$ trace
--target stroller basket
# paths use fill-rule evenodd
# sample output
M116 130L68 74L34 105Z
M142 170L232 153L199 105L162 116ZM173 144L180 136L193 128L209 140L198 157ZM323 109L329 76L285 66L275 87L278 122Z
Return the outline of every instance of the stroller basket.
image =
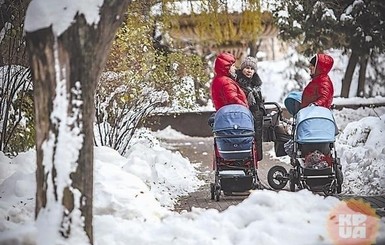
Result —
M215 142L220 156L226 160L239 160L251 157L252 156L252 152L254 136L254 123L252 114L247 108L241 105L232 104L234 105L228 105L223 107L216 112L214 122L213 129Z
M252 185L253 181L253 176L249 175L242 175L244 176L238 175L239 176L233 175L221 175L221 188L226 192L243 192L249 190Z
M331 183L333 179L335 176L331 167L327 167L329 168L321 169L314 169L304 168L304 175L305 183L310 187L314 189L315 188L321 188Z

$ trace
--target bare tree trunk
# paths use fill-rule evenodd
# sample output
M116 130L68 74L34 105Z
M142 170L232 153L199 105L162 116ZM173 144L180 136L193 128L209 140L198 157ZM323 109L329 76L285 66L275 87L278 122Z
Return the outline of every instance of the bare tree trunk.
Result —
M0 35L0 66L13 64L17 65L28 66L28 57L26 57L26 49L24 39L23 27L25 12L30 1L31 0L6 0L1 4L0 2L0 32L5 32Z
M348 98L353 75L355 68L358 62L359 57L357 53L353 50L351 55L349 59L348 65L346 69L344 77L342 82L341 93L341 97Z
M254 39L253 41L248 42L248 47L250 50L249 56L256 57L257 51L258 53L258 48L257 43Z
M105 63L107 54L112 43L115 33L123 20L122 16L129 6L130 0L119 1L105 0L100 10L100 20L97 26L88 25L83 15L77 15L72 25L63 33L59 36L55 36L50 27L26 33L34 84L35 100L37 165L36 178L37 182L36 205L36 211L35 216L38 222L47 222L53 226L42 228L40 237L54 237L47 243L54 244L70 238L74 234L79 233L79 228L83 229L87 242L93 244L92 220L93 180L93 146L94 94L96 85ZM46 232L55 233L48 236L43 236Z
M359 97L364 97L365 95L365 89L366 77L366 73L369 57L369 55L365 55L361 57L359 62L360 66L358 83L357 94L356 96Z
M262 39L258 39L258 41L255 40L251 41L248 42L248 47L250 50L250 54L249 52L248 56L256 57L257 54L260 48L262 41Z

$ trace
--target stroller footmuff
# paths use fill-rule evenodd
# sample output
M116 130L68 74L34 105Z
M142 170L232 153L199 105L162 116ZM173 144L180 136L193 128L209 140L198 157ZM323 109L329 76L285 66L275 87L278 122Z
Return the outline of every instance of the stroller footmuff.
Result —
M225 195L229 195L235 192L243 192L257 188L259 181L257 175L257 165L255 157L254 130L254 125L253 116L247 107L240 105L226 105L216 112L213 125L214 143L214 158L213 167L215 171L215 182L210 184L211 198L219 202L221 191L223 191Z

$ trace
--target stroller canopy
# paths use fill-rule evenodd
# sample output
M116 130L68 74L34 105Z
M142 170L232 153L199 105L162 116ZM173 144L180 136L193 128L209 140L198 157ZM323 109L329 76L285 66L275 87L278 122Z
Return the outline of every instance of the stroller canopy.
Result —
M216 112L213 127L214 137L219 155L226 160L241 160L250 158L252 155L252 151L254 136L254 123L252 114L247 107L237 104L231 104L233 105L228 105L221 108Z
M297 91L293 91L288 94L284 101L285 106L287 110L291 115L295 116L298 111L299 111L302 97L302 92Z
M335 136L337 132L337 127L331 110L327 108L319 106L309 106L302 109L297 113L296 118L296 129L295 138L298 143L331 143L335 141Z
M254 124L253 117L249 109L243 105L235 104L230 104L232 105L227 105L219 109L216 113L213 127L213 131L216 132L227 130L244 130L249 131L249 130L254 132Z

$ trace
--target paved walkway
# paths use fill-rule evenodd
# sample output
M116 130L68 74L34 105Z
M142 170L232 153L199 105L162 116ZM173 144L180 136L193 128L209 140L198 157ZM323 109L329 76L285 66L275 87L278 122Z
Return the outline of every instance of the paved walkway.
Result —
M340 199L343 200L352 199L363 200L371 205L372 208L376 210L376 214L381 217L385 217L385 196L355 196L347 195L343 195L341 196L336 196Z
M213 182L211 173L212 165L212 159L213 139L210 137L188 137L187 139L179 140L168 140L164 143L166 148L180 151L182 155L188 158L193 163L197 163L201 172L200 178L204 180L206 184L197 191L188 195L188 196L181 198L179 203L175 208L176 211L180 211L185 210L190 211L193 207L202 208L211 208L223 211L232 205L236 205L244 200L248 195L248 193L240 194L236 196L227 196L221 195L220 201L211 200L209 183ZM267 181L267 173L270 168L275 165L281 165L288 169L289 165L271 158L268 152L272 147L272 143L264 143L264 159L259 163L258 170L258 175L263 185L268 186ZM336 197L342 200L352 199L351 198L363 200L370 203L371 207L375 209L377 214L381 217L385 217L385 196L362 196L340 195ZM284 189L288 190L288 184Z

